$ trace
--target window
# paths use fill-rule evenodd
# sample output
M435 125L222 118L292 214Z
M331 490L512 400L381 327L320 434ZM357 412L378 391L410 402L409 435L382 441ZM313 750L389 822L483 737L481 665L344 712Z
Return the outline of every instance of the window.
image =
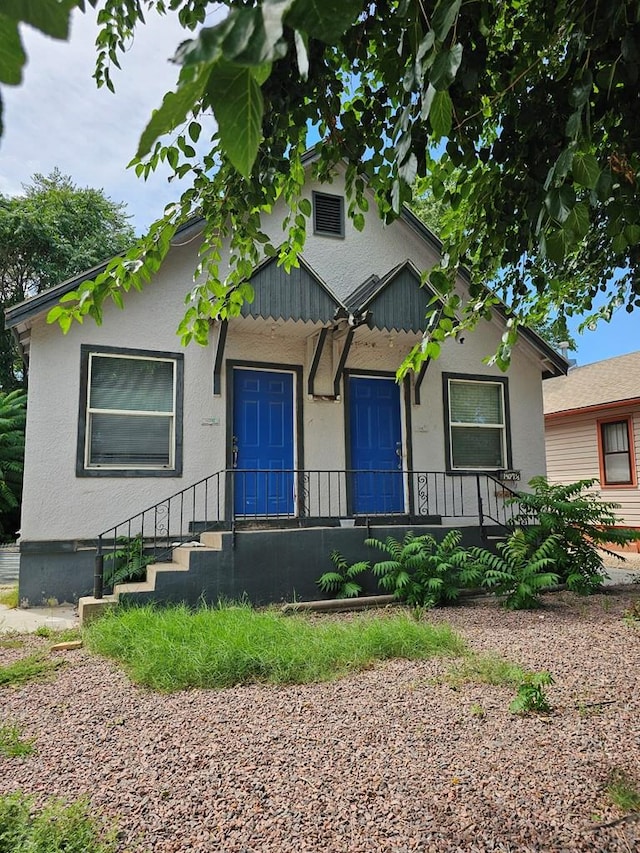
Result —
M508 448L507 385L505 379L471 379L452 374L443 374L444 386L447 452L447 466L449 470L495 470L510 467Z
M344 237L344 200L342 196L316 192L313 192L313 214L314 234L325 236Z
M635 485L635 473L631 451L633 447L633 437L630 418L623 418L613 421L599 422L599 440L601 479L602 485L609 486Z
M181 354L155 353L133 350L100 349L82 346L81 387L77 473L81 475L174 476L181 473L182 391L183 358Z

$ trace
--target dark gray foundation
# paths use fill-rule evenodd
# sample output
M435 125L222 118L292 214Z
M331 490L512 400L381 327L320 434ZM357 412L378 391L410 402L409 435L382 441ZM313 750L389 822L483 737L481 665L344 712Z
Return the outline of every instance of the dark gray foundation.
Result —
M193 606L202 601L213 604L220 600L235 601L245 598L255 605L323 598L316 583L319 576L332 567L329 554L337 549L350 564L363 559L373 563L385 558L383 552L363 544L368 535L366 527L343 528L328 527L300 529L239 531L235 534L222 533L223 546L220 552L194 550L191 555L190 572L161 572L157 574L155 594L124 595L122 600L147 602L151 599L167 603L185 602ZM75 602L81 596L92 594L95 550L89 543L67 542L21 543L20 601L27 605L39 605L51 600ZM412 525L372 526L369 531L372 537L383 540L389 535L401 540L409 529L417 533L429 532L438 540L447 533L447 528ZM482 545L479 527L462 528L462 546ZM375 577L369 571L361 579L365 595L379 592Z

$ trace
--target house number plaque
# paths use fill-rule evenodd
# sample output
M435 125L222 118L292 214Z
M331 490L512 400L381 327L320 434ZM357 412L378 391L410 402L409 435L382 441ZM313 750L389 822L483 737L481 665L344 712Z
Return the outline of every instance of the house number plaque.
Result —
M521 480L521 474L520 470L505 470L502 474L500 478L503 482L517 482Z

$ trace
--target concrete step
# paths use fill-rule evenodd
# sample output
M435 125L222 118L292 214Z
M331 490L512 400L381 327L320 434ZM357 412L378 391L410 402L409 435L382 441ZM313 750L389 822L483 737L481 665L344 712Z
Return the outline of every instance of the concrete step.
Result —
M205 545L200 543L196 544L186 543L188 544L181 545L173 549L173 562L177 563L183 566L188 570L191 553L195 552L204 553L217 553L221 550L220 548L208 547Z
M206 547L220 551L222 548L222 533L214 531L200 533L200 542Z
M114 587L114 596L117 600L121 594L145 592L152 592L155 588L155 583L148 579L145 581L135 582L116 584Z

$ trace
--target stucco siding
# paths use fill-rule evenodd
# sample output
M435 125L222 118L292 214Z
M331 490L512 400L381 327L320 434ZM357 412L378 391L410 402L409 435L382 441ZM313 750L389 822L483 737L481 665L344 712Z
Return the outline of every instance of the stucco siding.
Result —
M227 362L242 362L302 369L302 391L295 390L302 419L302 433L296 436L305 469L345 468L346 446L344 377L335 400L333 384L345 337L328 338L317 372L313 399L306 389L319 323L239 318L230 321L221 376L221 394L213 396L214 348L192 344L183 350L175 333L196 263L197 240L172 250L160 273L143 291L126 294L124 312L107 303L102 326L88 320L63 336L58 327L36 317L31 329L30 370L22 526L22 541L86 540L227 465L227 437L229 433ZM144 477L80 477L76 475L78 416L81 397L80 364L82 345L184 353L183 476ZM354 229L347 218L344 240L309 235L304 256L330 289L343 299L371 274L382 275L409 257L422 270L437 262L434 249L402 221L385 228L372 211L362 234ZM442 471L446 468L442 372L501 377L500 371L483 363L483 358L495 351L504 327L498 317L445 344L440 359L430 364L421 388L421 405L415 405L415 377L411 377L409 406L414 470ZM523 486L532 476L545 472L540 361L533 349L523 339L515 349L508 375L513 467L521 471ZM363 326L357 329L346 364L346 372L379 371L393 374L418 338L416 334L373 331ZM407 416L403 402L404 466L408 465ZM277 210L268 228L281 240L281 217ZM342 192L342 179L338 179L327 191Z

